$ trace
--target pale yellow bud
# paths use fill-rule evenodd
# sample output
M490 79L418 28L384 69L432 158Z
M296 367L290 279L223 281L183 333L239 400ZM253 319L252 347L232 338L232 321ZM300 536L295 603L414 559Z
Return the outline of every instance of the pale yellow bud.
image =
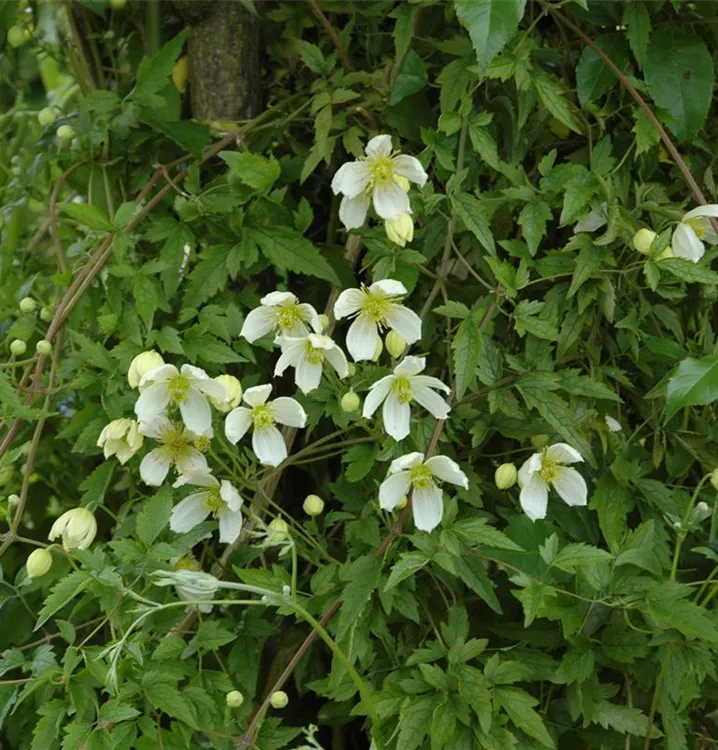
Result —
M676 256L672 246L668 245L654 260L659 261L666 259L673 258L677 257Z
M513 463L504 463L497 468L495 474L495 483L499 490L506 490L512 487L516 483L518 475L517 469Z
M52 556L50 552L43 548L38 548L29 555L26 562L26 567L27 573L30 578L37 578L48 572L52 566L53 562Z
M10 507L15 507L19 504L20 500L20 497L16 494L12 494L8 496L8 503Z
M385 229L388 239L392 242L403 247L413 240L414 232L414 223L409 213L403 213L397 219L389 220L385 220Z
M49 307L42 307L40 311L40 317L43 322L49 322L52 320L54 313L53 309Z
M718 469L716 469L711 473L710 482L714 489L718 490Z
M38 114L38 120L40 124L44 127L51 125L55 122L56 118L56 114L53 109L49 108L43 108Z
M355 412L360 408L361 402L360 397L353 391L349 391L341 398L341 407L344 412L351 413Z
M383 343L380 337L377 340L377 342L374 353L372 357L372 361L377 361L379 358L383 350Z
M97 531L97 523L95 517L87 508L77 507L62 514L54 523L48 536L49 541L53 541L59 537L62 537L62 545L67 551L75 548L84 549L88 548L94 539Z
M143 376L147 373L165 363L161 355L154 351L145 351L135 357L132 361L128 370L127 379L131 388L137 388Z
M657 236L657 233L647 228L641 228L634 236L632 240L632 244L635 250L643 254L648 254L653 242Z
M321 497L312 493L306 497L303 504L303 508L306 514L310 516L317 516L322 513L325 505Z
M71 139L74 135L75 131L71 126L67 125L61 125L57 130L57 137L61 140L66 141Z
M275 543L280 543L285 541L289 535L289 525L282 519L276 517L268 526L269 533L268 536L268 541Z
M283 690L273 692L270 698L270 702L272 707L276 709L283 709L288 705L289 701L288 695Z
M394 358L400 357L405 351L407 344L404 338L397 331L392 330L385 336L385 346L390 355Z
M244 697L242 693L236 690L232 690L226 694L226 704L229 708L233 708L235 709L241 707L244 701Z
M217 399L210 397L210 400L213 406L220 411L225 413L237 407L241 402L243 391L240 381L234 376L225 374L215 377L214 380L223 386L227 392L228 402L222 402Z
M32 313L36 310L37 304L35 300L30 297L24 297L19 303L19 308L22 312L27 314Z
M353 378L356 374L356 366L353 362L349 362L347 366L348 370L348 376Z
M102 448L105 458L109 458L113 455L117 457L121 464L125 464L143 445L144 437L139 431L139 425L136 421L124 418L111 421L101 432L96 445Z
M36 345L36 350L38 354L46 356L52 352L52 345L50 341L44 340L39 340Z
M547 435L543 434L534 435L531 439L531 444L536 450L540 450L545 447L548 443L551 438Z
M10 350L13 355L17 356L21 356L26 352L27 346L25 342L20 339L16 339L11 342L10 346Z

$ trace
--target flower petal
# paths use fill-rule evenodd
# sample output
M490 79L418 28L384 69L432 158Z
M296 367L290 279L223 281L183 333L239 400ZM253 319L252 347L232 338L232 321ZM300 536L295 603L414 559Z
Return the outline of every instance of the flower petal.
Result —
M264 384L245 389L243 396L243 400L252 407L260 406L266 402L272 390L272 384Z
M451 389L444 383L437 378L430 376L418 375L411 378L412 386L415 385L433 388L444 392L445 393L450 393Z
M147 423L151 422L161 415L165 410L169 402L169 395L166 383L161 382L150 385L143 390L135 403L134 409L139 421L143 423Z
M402 154L394 157L392 160L395 172L405 178L421 186L425 184L428 178L427 174L424 169L420 161L416 158L412 156Z
M718 204L709 204L707 205L703 205L693 209L685 214L683 220L701 217L709 217L718 218Z
M554 480L552 484L554 488L567 505L572 506L585 506L587 503L587 486L585 481L581 474L574 469L562 467L558 471L558 477Z
M361 193L352 197L343 197L340 203L339 212L339 219L347 230L361 228L365 222L370 203L370 196L366 193Z
M548 486L538 473L533 473L520 491L520 503L523 510L528 517L533 521L545 518L547 510L548 496Z
M246 317L239 335L251 343L268 334L275 328L277 317L276 310L268 307L261 307L261 306L249 312Z
M227 390L223 384L212 378L196 380L193 385L199 392L220 403L225 403L229 401L229 396Z
M371 169L369 164L365 161L354 161L343 164L334 175L331 184L332 191L336 195L340 193L347 197L351 198L365 191L369 184L371 177Z
M283 437L280 431L274 425L266 428L253 431L252 442L253 449L257 457L263 465L278 466L287 456L287 448Z
M684 223L680 223L673 232L672 239L672 246L677 257L686 259L696 263L701 259L705 251L704 245L698 237L692 227Z
M562 464L567 464L584 461L581 454L571 446L565 443L557 443L550 446L546 449L546 457L550 460Z
M274 371L274 377L280 377L288 367L297 367L303 358L304 350L304 339L292 338L279 336L275 341L282 349L282 353L277 361Z
M372 197L374 207L378 215L384 219L396 219L403 214L410 210L410 202L407 193L394 182L378 184L374 189Z
M402 499L407 495L410 485L410 475L408 471L401 471L401 472L390 474L382 483L379 488L379 499L380 507L385 510L393 510Z
M188 392L185 400L179 403L179 407L184 423L189 430L200 435L211 429L211 409L207 400L196 388L190 388Z
M366 295L361 289L348 289L341 292L334 305L334 317L338 320L356 313L360 311L365 300Z
M384 401L382 416L385 430L392 437L398 441L408 436L410 432L410 407L408 403L401 403L392 391Z
M173 508L170 520L170 529L177 533L187 533L200 523L206 519L210 512L205 502L207 492L201 492L189 495L185 498Z
M337 346L333 346L333 347L325 351L325 358L334 369L340 379L347 377L349 372L347 359L346 356L341 348Z
M467 476L460 468L458 464L447 456L439 455L426 460L425 465L430 470L433 475L439 479L467 489L469 485Z
M351 355L355 361L366 360L370 360L373 358L379 336L376 323L366 316L360 313L356 318L351 325L347 333L346 342L347 348Z
M172 377L177 375L179 371L174 365L168 364L162 364L148 371L140 380L139 386L142 391L150 382L165 382Z
M307 303L301 303L297 305L297 310L302 320L310 324L313 330L321 329L321 324L319 320L319 316L315 308L311 305ZM308 335L303 332L303 336Z
M298 298L293 293L285 291L275 291L269 293L261 298L260 301L261 305L266 306L277 306L292 303L298 303Z
M419 374L425 369L426 363L426 357L407 356L395 367L393 371L395 375L402 376L414 376Z
M382 279L370 285L369 292L373 294L379 293L385 296L390 297L403 296L408 293L406 288L402 282L392 279Z
M150 486L160 486L165 479L169 470L171 463L170 459L159 449L154 449L143 458L140 465L140 474L144 483Z
M297 428L303 428L306 424L307 416L302 406L295 399L287 397L280 397L270 402L268 406L271 414L275 421L281 424Z
M445 420L451 410L449 405L434 391L425 386L412 383L412 393L413 399L427 410L435 418L441 420Z
M230 544L234 543L241 533L243 523L243 519L241 511L233 511L228 508L224 508L218 513L219 527L219 539L220 543L225 543Z
M323 368L321 363L312 363L304 357L296 367L295 381L300 390L305 394L309 393L314 390L319 386L322 376Z
M407 470L415 467L424 462L424 454L420 452L412 452L399 457L391 462L389 469L389 474Z
M518 483L520 487L526 486L530 480L532 476L540 467L541 454L532 454L532 456L523 463L518 472ZM538 466L536 466L535 458L538 458Z
M440 522L443 514L443 495L441 489L434 484L424 489L415 488L412 494L412 508L415 525L417 529L429 532L433 530Z
M400 304L391 304L385 316L385 320L388 325L403 337L408 345L417 341L421 338L421 331L422 325L420 317L413 311Z
M164 415L159 415L152 420L147 422L139 422L139 430L142 435L155 439L162 439L164 435L173 429L173 426L170 420Z
M237 407L228 414L225 421L225 434L228 440L234 445L247 433L252 423L252 415L250 410L244 407Z
M173 488L178 488L188 484L201 487L219 487L219 482L210 472L188 472L186 473L182 473L173 484Z
M220 496L231 510L236 511L243 505L243 499L235 488L228 480L222 480L220 487Z
M376 410L387 397L395 380L393 376L387 376L375 382L372 386L365 399L362 414L364 418L371 418Z
M181 474L192 475L200 473L206 474L210 472L205 456L197 449L188 445L184 450L182 455L178 457L175 463L176 470Z
M380 134L369 140L364 151L368 157L375 158L379 156L389 156L392 151L392 139L390 135Z

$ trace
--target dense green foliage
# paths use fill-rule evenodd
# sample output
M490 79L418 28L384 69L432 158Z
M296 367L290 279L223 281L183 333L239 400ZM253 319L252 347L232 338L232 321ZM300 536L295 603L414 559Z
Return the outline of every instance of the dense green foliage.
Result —
M718 466L713 403L718 397L717 251L709 244L697 263L680 256L673 232L688 209L718 200L713 169L718 137L713 99L718 4L639 0L549 5L535 0L365 1L245 3L261 19L265 110L252 121L199 123L190 119L185 64L187 30L170 2L4 2L0 5L0 207L0 419L0 743L3 748L121 749L234 747L381 750L708 749L718 745L718 543L712 470ZM220 544L212 518L181 534L169 529L172 510L188 492L170 477L158 488L143 483L138 466L153 441L125 463L103 457L97 438L111 419L133 418L138 392L127 383L129 363L144 350L157 350L165 361L238 377L244 389L272 381L275 395L297 398L308 416L306 429L288 430L289 456L278 468L259 464L246 438L231 446L218 409L205 458L218 479L231 481L244 498L242 534L234 545ZM273 380L278 353L269 335L250 344L239 332L265 294L283 289L331 316L338 291L389 278L402 282L424 327L410 354L426 356L427 373L452 386L452 410L445 424L413 405L411 435L398 442L386 434L380 414L369 419L340 405L350 388L361 398L400 361L385 349L375 361L359 361L344 380L328 368L319 388L305 395L296 388L293 369ZM429 181L409 191L416 234L406 247L391 241L374 213L363 228L345 232L330 182L341 165L362 156L368 139L389 134L396 149L420 159ZM468 490L444 484L443 519L432 532L418 531L408 510L382 511L377 496L392 459L426 449L454 458L468 478ZM519 487L498 488L493 473L503 463L520 465L548 443L568 443L584 457L575 466L588 485L588 507L570 507L551 489L546 519L533 521L521 510ZM41 555L25 566L61 514L80 505L92 511L99 527L88 549L51 547L52 567ZM214 575L228 587L178 597L175 566ZM348 322L339 320L331 333L344 349ZM680 224L710 241L709 224Z

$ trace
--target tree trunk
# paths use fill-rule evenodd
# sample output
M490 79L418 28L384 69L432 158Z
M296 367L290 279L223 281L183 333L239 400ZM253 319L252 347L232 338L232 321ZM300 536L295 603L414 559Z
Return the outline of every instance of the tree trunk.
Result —
M191 111L194 118L200 120L244 120L258 115L262 105L260 67L260 44L258 19L245 9L238 0L175 0L175 5L183 18L191 27L189 38L189 75Z

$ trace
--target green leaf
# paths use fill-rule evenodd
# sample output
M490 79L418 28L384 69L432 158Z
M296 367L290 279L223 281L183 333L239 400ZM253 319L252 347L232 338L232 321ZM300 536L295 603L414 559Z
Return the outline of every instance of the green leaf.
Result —
M251 187L261 191L268 191L277 180L282 172L278 161L273 157L268 158L260 155L244 152L223 151L218 154L230 167L232 172L243 182Z
M424 89L428 81L428 75L424 64L420 57L411 49L404 59L398 75L396 77L389 101L389 106L396 105L404 99Z
M592 48L585 46L576 70L576 76L577 90L579 101L582 106L589 101L595 101L605 94L617 81L616 76ZM626 44L624 37L618 34L608 34L596 37L595 42L619 69L623 72L628 63L628 58Z
M460 193L455 195L451 199L455 212L462 221L468 230L472 232L484 248L493 255L495 255L495 246L488 219L487 219L481 202L472 195L465 193Z
M666 421L670 420L680 409L687 406L712 404L718 397L718 355L710 355L699 360L688 358L682 361L678 367L677 372L669 378L666 390L667 407L666 412Z
M67 575L55 584L46 599L38 615L38 618L34 630L39 628L56 612L79 593L85 589L90 582L90 579L86 573L79 571L75 571Z
M705 123L713 96L714 68L712 57L700 36L669 25L655 30L645 58L644 73L648 89L656 105L664 111L659 114L672 132L681 140L692 139L697 135Z
M192 704L180 694L179 690L174 685L161 681L152 681L148 680L145 686L145 693L151 704L169 716L181 720L193 728L197 729L197 722L196 713Z
M384 591L388 591L396 586L402 581L410 577L426 565L431 560L422 552L412 552L410 553L402 553L399 560L394 566L384 587Z
M98 505L101 503L110 484L116 464L109 461L98 465L79 485L79 489L85 493L80 497L79 506Z
M496 687L494 691L495 697L517 727L531 737L537 740L543 745L550 748L554 748L555 744L541 717L533 708L539 701L523 690L511 687Z
M421 746L431 727L432 715L436 702L433 698L427 697L407 699L400 713L399 722L399 732L396 746L396 750L415 750Z
M152 329L152 322L159 303L159 296L158 291L152 279L142 273L138 273L135 277L133 284L133 294L138 315L139 315L148 330Z
M141 714L135 707L122 703L115 699L112 699L102 705L100 709L99 719L100 721L116 723L133 719Z
M85 203L68 203L60 206L61 211L69 217L93 230L107 232L111 232L113 228L111 222L103 212L97 207L91 204Z
M194 328L185 334L183 341L183 346L186 353L193 361L199 360L211 364L227 364L235 362L247 362L246 358L236 353L231 347L208 334L203 334Z
M622 734L628 734L640 737L646 737L648 725L648 718L640 709L611 703L607 701L602 701L597 704L593 704L591 718L591 722L599 724L607 729L611 729ZM663 735L654 725L652 735L657 738Z
M640 0L632 0L624 4L623 24L627 26L627 35L630 46L633 53L640 66L643 67L644 62L649 42L651 30L651 25L650 14L646 8L645 3Z
M463 319L469 317L470 311L467 306L460 302L449 300L446 304L438 306L431 311L436 314L454 318Z
M208 651L213 651L237 639L237 635L223 627L215 620L210 620L201 623L193 640L196 645L203 650Z
M267 259L281 270L286 270L323 279L337 286L341 286L341 282L334 269L313 244L296 231L288 227L280 226L250 226L245 227L245 236L257 244Z
M591 200L601 187L595 172L582 170L578 174L574 175L565 185L564 201L560 218L560 225L564 226L573 223L581 217L589 206Z
M649 150L660 142L660 135L646 114L644 110L640 109L636 109L633 114L634 116L634 124L632 130L636 138L636 153L639 155Z
M337 629L337 639L342 638L354 624L357 618L369 600L373 591L377 589L380 581L381 571L381 559L373 551L348 564L341 574L342 579L347 582L340 598L342 604Z
M505 533L500 531L489 525L487 520L483 518L471 518L461 520L457 522L452 526L452 530L458 535L464 538L467 542L489 547L520 552L524 551L522 547L509 538Z
M523 16L525 7L525 0L456 0L455 7L457 16L460 22L468 31L479 62L479 72L482 76L493 59L514 35Z
M656 585L648 594L646 598L646 611L659 625L677 630L690 639L699 639L718 648L718 630L714 619L704 608L685 599L693 594L691 587L675 583L665 582Z
M558 120L571 130L577 133L581 134L581 128L575 117L573 109L566 99L564 87L543 72L540 72L531 79L543 106Z
M481 337L478 322L471 316L462 321L452 342L454 370L456 381L455 387L457 400L460 400L475 377L481 350Z
M141 510L137 515L136 526L137 536L144 545L149 548L169 522L172 508L171 490L167 484L157 491L153 497L145 501Z
M590 565L611 560L613 556L608 551L583 543L572 543L561 549L552 562L552 566L570 573L575 572L577 568L586 565Z
M518 222L522 229L523 235L532 256L535 255L541 240L546 233L547 222L554 218L549 205L542 200L538 198L526 204L521 211L518 218Z
M208 301L226 285L229 272L227 261L230 248L226 245L216 245L206 249L190 274L183 302L184 306L198 307Z
M628 491L617 483L609 473L603 473L600 477L591 499L590 508L597 511L600 529L612 553L617 554L627 532L627 517L633 506Z
M659 269L667 271L681 280L691 283L718 284L718 273L701 264L696 264L691 261L680 258L671 258L660 261L658 265Z
M516 308L514 312L514 322L517 333L521 336L529 333L541 339L552 341L556 341L559 337L559 333L554 323L553 323L538 316L543 306L543 303L534 303L536 301L522 300Z
M209 141L210 132L208 127L199 123L185 120L176 122L170 122L146 115L140 120L179 145L183 150L196 157L201 157Z
M163 46L161 50L151 59L145 58L140 65L137 75L137 82L133 93L135 98L139 100L147 100L151 95L156 94L166 87L170 80L173 68L182 51L189 29L184 29Z
M469 127L469 134L472 146L475 152L493 169L499 170L500 166L500 160L498 154L498 147L495 139L487 129L472 122Z

